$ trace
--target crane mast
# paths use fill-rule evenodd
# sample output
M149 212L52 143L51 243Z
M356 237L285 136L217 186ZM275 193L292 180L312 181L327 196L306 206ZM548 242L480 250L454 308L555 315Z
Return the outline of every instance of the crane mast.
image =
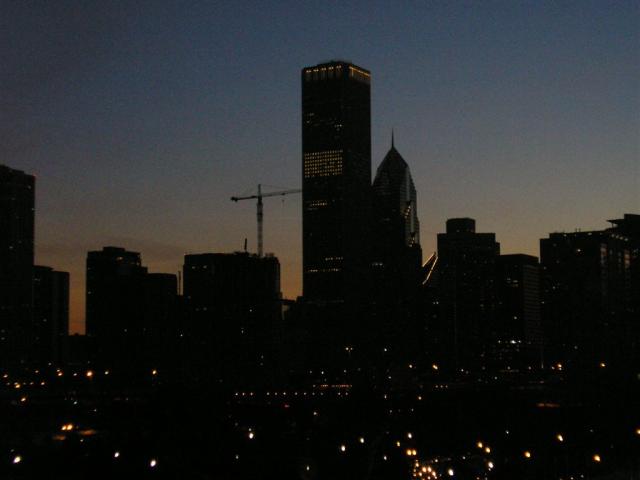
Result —
M258 184L257 195L241 196L235 196L231 197L232 201L237 202L243 200L257 199L257 244L258 256L261 257L264 255L263 246L263 226L264 222L263 197L281 196L303 192L301 189L294 189L271 192L263 193L261 184Z

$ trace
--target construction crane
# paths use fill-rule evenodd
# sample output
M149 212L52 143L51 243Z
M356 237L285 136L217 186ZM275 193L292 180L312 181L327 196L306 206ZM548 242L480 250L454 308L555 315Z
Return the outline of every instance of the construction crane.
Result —
M235 196L231 197L231 201L237 202L243 200L257 199L257 232L258 240L257 244L258 248L258 256L263 257L263 197L282 196L292 194L301 193L303 189L296 189L284 190L272 192L262 193L262 186L258 183L258 191L257 195L241 196Z

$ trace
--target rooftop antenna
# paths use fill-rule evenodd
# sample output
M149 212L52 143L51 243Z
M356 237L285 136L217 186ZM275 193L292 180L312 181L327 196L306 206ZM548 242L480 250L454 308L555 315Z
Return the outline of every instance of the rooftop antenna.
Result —
M394 129L392 126L391 139L391 147L392 149L396 148L394 146Z

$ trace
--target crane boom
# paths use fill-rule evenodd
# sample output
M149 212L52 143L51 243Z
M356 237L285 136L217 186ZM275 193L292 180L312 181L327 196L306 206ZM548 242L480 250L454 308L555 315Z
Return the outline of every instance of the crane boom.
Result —
M231 200L235 202L243 200L257 199L257 234L258 240L257 244L259 257L263 257L263 198L265 197L282 196L290 194L301 193L303 189L293 189L264 193L262 193L262 185L258 184L258 191L257 195L241 196L232 196Z
M288 189L290 190L285 190L273 192L264 193L256 195L244 196L238 197L234 196L230 199L235 202L242 200L255 199L276 196L282 196L290 194L300 193L303 191L300 189Z

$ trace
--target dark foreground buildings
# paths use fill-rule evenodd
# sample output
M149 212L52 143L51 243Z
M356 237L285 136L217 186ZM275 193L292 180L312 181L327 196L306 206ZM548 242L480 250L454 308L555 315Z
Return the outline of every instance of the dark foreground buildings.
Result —
M440 233L437 238L439 278L439 299L440 315L438 327L434 333L437 340L436 345L440 350L439 355L446 360L449 366L456 368L478 366L480 358L486 354L486 347L491 337L491 328L496 312L496 260L500 253L500 245L496 241L494 233L475 233L475 220L470 218L453 218L446 221L446 233Z
M521 254L500 255L500 246L493 233L475 233L475 220L469 218L448 219L446 233L438 234L438 253L425 264L422 292L425 318L428 332L428 353L446 368L458 370L521 370L540 366L542 362L542 339L540 305L540 271L537 257Z
M141 368L168 362L175 350L179 317L176 276L169 274L150 274L141 263L140 254L117 247L105 247L100 251L90 251L87 256L86 297L86 331L92 343L94 361L107 366Z
M4 363L25 360L28 356L32 334L32 309L33 293L32 284L34 253L34 225L35 179L32 175L0 165L0 361Z
M497 367L522 368L541 365L543 360L541 316L540 311L540 271L538 257L521 254L499 255L496 260L496 304L495 319L491 329L491 338L490 363Z
M613 227L607 230L566 233L553 233L540 241L541 261L543 272L543 310L544 326L550 356L560 361L571 361L593 363L614 360L625 361L637 356L638 338L638 275L638 215L626 215L623 219L612 221Z
M260 383L268 380L276 361L276 346L281 317L282 303L280 289L280 265L278 259L272 256L261 257L244 252L230 254L212 253L186 255L184 266L184 297L188 312L188 324L187 331L190 338L192 361L202 371L212 372L214 378L233 383Z

